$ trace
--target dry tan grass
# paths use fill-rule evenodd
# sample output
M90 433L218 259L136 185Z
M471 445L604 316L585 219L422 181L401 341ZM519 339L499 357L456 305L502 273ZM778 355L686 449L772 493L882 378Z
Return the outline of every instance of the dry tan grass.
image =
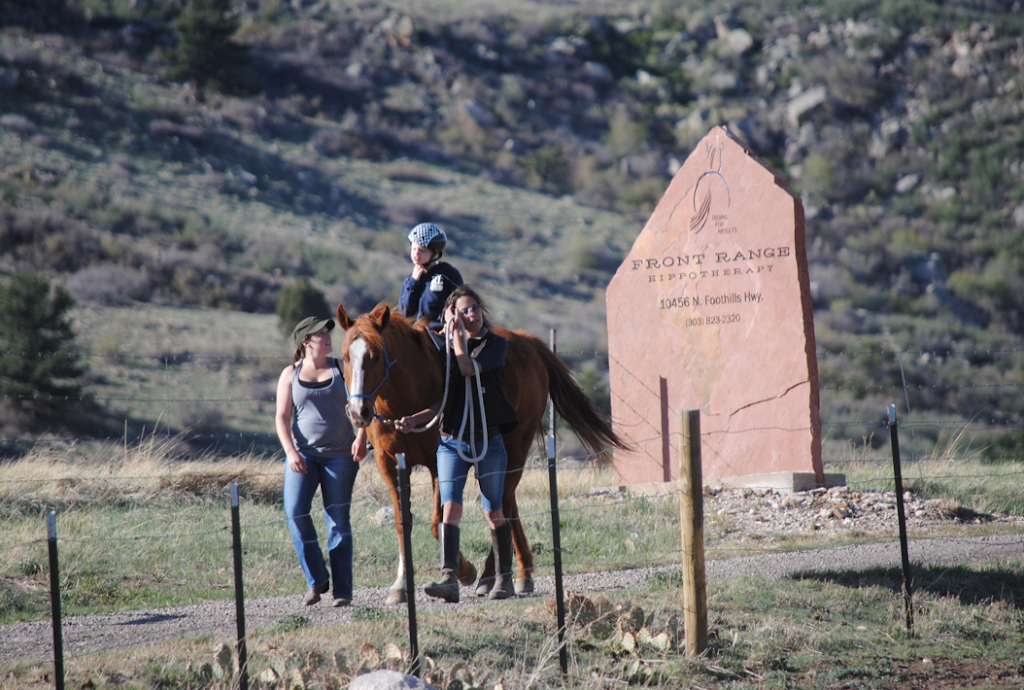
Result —
M34 502L62 505L122 505L127 502L179 502L184 499L224 497L226 488L233 482L238 482L240 494L256 501L272 502L281 498L284 483L279 461L262 454L245 454L227 459L218 459L211 456L185 461L178 458L183 441L180 437L165 438L154 436L141 444L126 446L115 443L104 443L84 447L76 445L64 447L38 446L18 460L0 465L0 503L21 504L31 497Z

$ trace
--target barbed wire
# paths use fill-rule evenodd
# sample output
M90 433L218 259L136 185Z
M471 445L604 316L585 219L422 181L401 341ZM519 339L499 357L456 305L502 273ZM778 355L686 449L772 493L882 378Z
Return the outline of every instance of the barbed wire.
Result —
M85 350L73 350L62 352L31 352L23 351L19 352L7 350L4 354L9 356L18 355L26 359L34 358L39 359L45 357L53 359L60 358L79 358L123 360L127 359L152 360L162 363L168 362L209 361L225 361L239 363L246 361L260 361L265 360L288 361L292 354L275 355L271 354L257 355L203 355L188 353L170 354L95 353Z
M886 391L895 390L902 391L907 389L914 390L934 390L943 389L947 390L1009 388L1019 388L1023 384L1015 383L989 384L912 384L905 386L901 385L883 386L819 386L819 391Z
M985 420L971 419L916 419L908 417L898 420L899 425L932 428L965 430L970 429L986 430L990 427L1024 427L1024 416L1000 418L995 417ZM154 437L140 434L133 435L81 436L42 438L23 438L0 436L0 444L19 445L71 445L93 442L141 444ZM825 430L835 428L867 427L888 428L888 421L880 415L878 419L835 422L825 421L818 425L793 427L770 426L702 431L701 437L746 433L765 430L800 431ZM178 442L198 442L224 440L240 440L260 438L276 442L277 436L275 432L247 432L215 432L186 434L176 433L171 440ZM559 460L581 462L593 461L612 451L631 451L631 446L660 441L663 437L659 434L635 440L626 445L608 446L585 454L560 456ZM200 398L185 400L193 402L205 400ZM158 437L162 443L167 443L166 438ZM673 438L679 434L671 434ZM672 445L673 451L678 449Z
M818 358L830 356L895 355L921 355L942 356L946 357L970 355L977 356L983 354L988 356L993 355L1024 353L1024 348L1020 347L1013 348L979 349L888 349L884 348L878 349L832 350L820 349L815 352ZM558 356L572 358L576 357L611 358L608 352L599 350L587 350L558 348Z
M244 361L262 361L266 360L287 361L292 355L291 351L276 354L272 353L250 354L200 354L187 352L175 353L166 353L154 352L146 354L121 352L95 352L84 349L74 349L61 352L4 351L7 356L18 355L24 358L81 358L123 360L128 359L181 362L194 361L222 361L240 363ZM1024 353L1024 347L1002 348L989 349L896 349L892 348L841 350L820 349L815 352L817 357L843 356L847 357L867 355L908 355L945 357L1013 354ZM562 357L588 357L602 359L612 359L607 351L571 349L559 348L558 355Z
M566 541L557 553L561 556L567 574L656 567L682 568L683 549L654 544L652 548L644 548L642 540L626 547L631 554L594 557L594 552L582 542L573 541L573 530L564 530ZM231 547L228 528L185 532L136 534L128 536L85 537L61 529L58 541L71 552L92 546L110 544L142 546L164 542L183 543L199 540L214 541L203 546L204 551L224 554L223 559L227 569ZM677 489L652 497L621 492L622 498L612 503L591 501L581 504L571 500L561 503L560 512L564 518L585 513L605 513L621 516L615 519L630 543L634 537L631 528L640 529L641 524L632 525L629 518L620 514L652 499L677 498L682 492ZM243 522L242 548L246 550L261 548L273 549L284 557L294 549L294 542L288 536L287 517L267 521ZM705 551L711 558L722 558L785 553L798 550L781 546L736 543L723 535L710 534L705 541ZM351 535L355 543L386 533L394 534L395 524L385 518L378 524L352 524ZM976 478L1016 478L1024 474L1023 469L964 475L960 473L934 474L929 477L962 480ZM186 573L196 568L196 563L184 556L161 561L161 575L169 571ZM548 561L556 551L546 540L533 538L534 544L543 545L544 562L534 563L533 575L552 573L554 565ZM881 526L892 533L879 533L867 539L858 539L858 543L880 543L893 540L897 530L895 506L886 514L892 524ZM43 539L11 541L0 545L3 553L13 553L19 549L39 550L47 541ZM551 509L541 507L520 514L517 519L536 531L539 519L551 517ZM986 548L996 548L996 542L1014 544L1024 542L1024 535L992 536L988 545L973 550L980 553ZM420 539L430 540L431 519L414 519L412 529ZM474 511L463 518L464 527L486 526L487 519ZM115 566L98 571L90 567L88 571L91 577L121 573ZM349 505L372 509L376 502L353 498ZM323 511L317 508L294 518L319 518ZM277 531L279 538L266 538L256 534L268 529ZM892 479L884 477L857 482L861 484L883 483ZM388 557L397 558L399 552L396 540L393 550L387 549ZM607 548L619 553L624 544L615 543ZM639 512L636 517L641 523L646 516ZM179 511L182 506L168 506L169 510ZM79 571L82 565L75 565L69 572ZM104 477L107 482L123 479ZM670 508L666 513L673 516L677 513ZM342 504L330 504L328 510ZM373 553L381 553L378 544ZM80 553L78 560L89 557ZM778 506L786 513L786 506Z
M44 538L34 539L34 540L15 542L0 542L0 552L9 553L16 549L23 548L29 548L33 547L46 546L48 540Z
M181 475L166 474L113 476L73 474L34 478L0 479L0 485L38 485L71 480L82 483L114 484L132 482L166 482L170 485L163 488L173 489L176 480L201 478L203 473ZM1024 461L1021 457L1004 455L982 457L976 453L955 454L943 453L907 462L917 465L924 461L944 463L979 461L995 466ZM920 479L943 479L1020 476L1024 473L1024 465L1020 471L1001 471L973 474L956 473L919 475ZM559 472L592 473L593 468L579 466L579 457L595 457L591 456L568 457L559 458L556 463ZM830 460L824 463L839 470L846 465L868 462L891 462L891 456L882 455L876 458L859 456L856 460ZM247 494L247 480L265 478L276 478L282 476L277 472L273 473L245 471L237 476L243 496ZM422 473L410 474L410 489L433 489L433 480L428 477L416 479ZM510 470L506 473L523 472L540 472L546 468L546 458L543 467L539 461L535 467L525 467L519 470ZM748 488L779 488L775 485L760 486L748 483ZM848 480L848 483L879 481L873 478L866 480ZM227 475L235 475L233 468L223 472ZM677 490L663 492L672 494ZM353 500L350 505L355 505L357 501Z
M168 390L164 397L123 395L93 395L65 396L42 394L4 394L4 400L56 403L98 403L102 404L182 406L193 405L262 405L275 403L275 394L241 396L171 395L172 388L188 388L200 374L185 373L178 367L170 368L170 364L226 362L243 366L272 359L282 361L288 357L268 354L249 355L231 354L169 353L134 354L120 353L95 353L81 348L68 354L104 359L156 360L164 365L163 380L152 385ZM819 385L819 392L851 392L857 394L903 391L905 397L908 391L1018 391L1024 384L1020 381L936 383L906 383L895 381L890 384L862 385ZM956 355L998 355L1022 353L1024 348L970 349L883 349L876 350L819 350L818 357L873 355L891 356L901 360L903 354ZM608 357L608 361L620 367L650 395L661 395L645 381L646 377L638 377L614 357L595 351L588 353ZM630 407L628 402L607 387L594 387L590 389L614 397L617 403ZM7 351L7 355L18 354L29 359L56 354ZM660 432L656 420L648 420L633 410L640 422L648 424L653 432ZM861 426L862 422L837 420L822 426ZM585 350L559 351L560 356L588 354ZM991 424L1024 424L1018 416L1016 423L992 419ZM907 419L908 423L921 424L919 420ZM203 437L196 435L191 440L202 441Z
M907 479L920 480L958 482L981 479L986 480L1024 477L1024 463L1019 468L1009 469L1000 468L990 472L978 472L966 473L958 471L921 473ZM216 529L170 535L165 534L100 537L76 540L82 542L128 542L148 539L214 536L224 535L227 526ZM676 485L652 495L641 492L632 493L629 487L608 487L622 504L679 496L682 490ZM559 511L567 514L606 509L608 504L598 503L587 505L577 505L577 499L590 499L594 496L565 492L560 498L566 503ZM323 512L319 507L309 512L294 516L241 524L245 529L255 529L284 525L291 519L302 519L320 516ZM141 479L167 480L171 478L160 475L137 477L100 477L76 476L76 480L82 483L92 481L105 484L127 483ZM326 511L347 506L350 510L354 507L380 505L379 510L391 510L392 506L383 504L365 497L355 497L349 502L326 505ZM835 488L850 490L857 486L871 486L886 485L893 481L893 477L881 476L847 480L845 487ZM778 485L766 484L745 484L742 488L733 486L732 490L771 491L776 494L779 490ZM519 513L518 520L529 520L551 515L550 508L542 507L534 511ZM0 480L0 484L22 484L31 483L42 484L63 479L57 478L22 480ZM947 455L939 457L936 461L945 463L975 459L971 457ZM432 488L432 482L412 482L411 487ZM464 522L487 521L466 515ZM207 500L211 494L204 493L196 496ZM812 492L827 492L826 488L814 488ZM242 495L244 499L247 495L243 488ZM168 505L167 509L173 509L174 505ZM423 519L429 525L430 519Z
M676 549L664 549L639 554L628 559L617 559L585 560L575 557L584 552L578 547L570 544L559 549L565 563L573 571L581 567L590 572L646 567L665 564L667 559L680 559L684 552L682 548ZM722 537L712 536L705 541L705 550L718 554L747 555L781 554L803 550L774 546L737 544L724 541ZM986 538L986 543L973 549L974 554L1009 544L1024 544L1024 535L993 535ZM271 546L287 551L294 549L294 542L289 539L265 540L242 538L242 547ZM862 544L875 543L887 543L894 537L898 526L892 524L893 534L878 534L870 538L857 541ZM4 545L5 548L40 547L46 545L46 539ZM80 539L62 536L57 540L68 545L108 541L96 539ZM141 541L180 540L181 536L160 535L149 538L127 539L123 541ZM366 534L387 529L388 525L369 529L352 529L353 539ZM182 559L164 564L187 569L194 564L188 560ZM430 523L413 523L413 531L422 533L430 529ZM545 562L534 565L534 573L550 570L553 566ZM486 523L485 519L463 521L469 523ZM225 545L221 550L230 551L231 545ZM553 553L557 550L543 542ZM680 563L669 563L671 567Z
M186 398L154 398L120 397L64 396L42 395L26 395L22 394L16 395L5 394L2 399L9 400L31 400L51 402L55 401L76 402L138 402L149 403L154 402L163 404L172 403L214 402L219 403L232 403L251 402L274 403L276 399L272 396L264 398L206 398L202 397Z

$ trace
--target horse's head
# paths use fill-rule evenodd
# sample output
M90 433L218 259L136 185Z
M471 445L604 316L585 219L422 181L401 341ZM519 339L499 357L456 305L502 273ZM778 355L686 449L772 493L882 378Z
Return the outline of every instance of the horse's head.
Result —
M341 351L348 394L346 413L354 426L367 428L373 420L375 412L374 397L388 377L391 362L388 358L383 332L392 318L388 304L382 301L370 313L359 316L354 320L348 315L340 304L337 309L338 323L346 332Z

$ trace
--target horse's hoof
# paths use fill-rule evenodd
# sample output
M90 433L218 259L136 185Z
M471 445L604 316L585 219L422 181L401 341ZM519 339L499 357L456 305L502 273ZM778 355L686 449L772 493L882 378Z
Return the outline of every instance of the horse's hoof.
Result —
M459 579L460 584L464 586L472 586L476 581L478 572L476 568L470 562L469 565L470 569L468 574L464 577L460 576Z
M487 597L494 585L494 576L489 578L483 578L479 581L475 592L477 597Z
M386 601L388 605L406 603L407 599L406 591L403 589L399 590L391 589Z
M534 582L531 577L526 577L528 578L515 579L514 584L515 591L517 595L520 594L530 593L535 591Z

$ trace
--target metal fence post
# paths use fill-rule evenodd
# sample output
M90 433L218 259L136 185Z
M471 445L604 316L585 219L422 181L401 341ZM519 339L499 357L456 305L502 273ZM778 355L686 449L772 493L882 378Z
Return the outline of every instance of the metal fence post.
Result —
M403 536L403 545L407 600L409 619L410 653L411 658L410 667L410 673L418 678L421 674L420 663L420 655L418 645L418 631L415 600L414 568L412 550L412 517L410 503L410 485L406 462L405 453L400 453L396 455L398 466L398 484Z
M555 435L557 419L553 399L549 399L549 432L547 439L550 502L552 515L552 542L555 576L555 591L558 632L560 669L563 675L568 674L568 651L564 643L565 621L566 615L563 586L562 557L560 538L560 521L558 503L556 463L556 446ZM557 353L557 332L553 327L550 331L550 348L553 353Z
M568 658L564 638L566 613L563 589L562 555L560 539L560 522L558 502L555 451L555 440L553 435L547 435L549 482L552 522L552 545L555 575L555 596L557 617L560 665L563 675L568 674Z
M51 510L47 516L47 525L51 598L52 625L53 629L54 659L55 685L56 690L64 690L65 684L65 677L63 651L59 569L56 527L56 512Z
M247 653L244 600L244 586L242 566L242 550L240 529L238 484L234 482L230 484L231 498L232 545L233 555L234 577L236 612L237 648L239 674L239 690L248 690Z
M895 487L903 573L903 588L907 631L913 635L914 625L912 594L912 581L911 566L908 553L908 539L907 535L898 433L898 427L895 404L889 404L888 409L888 424L890 432L893 460Z

